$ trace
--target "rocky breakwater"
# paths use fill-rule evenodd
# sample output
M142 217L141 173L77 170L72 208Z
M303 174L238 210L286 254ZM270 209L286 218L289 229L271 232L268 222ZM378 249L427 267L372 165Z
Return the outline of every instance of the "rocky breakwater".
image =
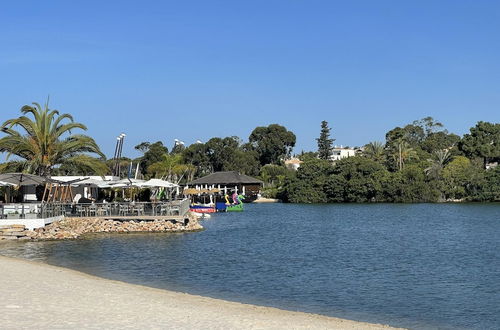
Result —
M0 240L11 240L26 239L30 239L30 237L26 235L30 232L26 230L24 225L19 225L13 224L15 225L0 225Z
M70 239L77 238L85 234L96 233L122 233L145 232L185 232L201 230L203 229L194 215L189 214L187 218L182 221L170 220L155 220L143 221L131 220L123 221L89 217L87 218L64 218L63 220L54 222L42 228L39 228L32 231L26 230L22 232L24 239L45 240Z

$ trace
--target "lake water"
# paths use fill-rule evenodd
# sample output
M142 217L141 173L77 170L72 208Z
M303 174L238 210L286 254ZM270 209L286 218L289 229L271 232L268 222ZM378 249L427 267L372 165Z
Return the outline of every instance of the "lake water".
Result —
M247 205L244 213L217 214L203 222L206 231L181 234L130 234L94 235L82 240L51 242L5 243L0 245L0 254L38 260L113 279L230 300L417 329L500 329L500 204L352 204L320 205L258 204Z

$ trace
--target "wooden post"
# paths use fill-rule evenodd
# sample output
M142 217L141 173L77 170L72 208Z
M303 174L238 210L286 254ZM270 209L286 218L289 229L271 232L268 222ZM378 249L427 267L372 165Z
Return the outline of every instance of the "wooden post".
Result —
M57 183L54 187L54 191L52 197L52 202L55 202L58 191L58 189L59 185Z
M43 203L45 200L45 198L47 193L48 187L52 185L51 183L46 183L45 186L43 195L42 200Z

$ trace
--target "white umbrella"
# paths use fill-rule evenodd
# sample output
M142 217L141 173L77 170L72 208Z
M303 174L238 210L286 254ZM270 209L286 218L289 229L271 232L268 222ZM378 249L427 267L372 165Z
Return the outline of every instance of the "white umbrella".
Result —
M6 173L4 174L0 174L0 181L5 182L19 186L34 185L39 185L54 181L47 178L41 177L36 175L21 173Z
M111 181L105 182L112 188L122 188L141 187L141 186L145 181L146 180L132 179L125 178L117 181Z
M0 181L0 186L14 186L15 184L7 182Z
M97 180L89 178L86 178L86 179L74 182L71 182L71 185L74 186L93 186L97 187L104 182L101 180Z
M171 188L178 187L178 185L165 180L157 179L151 179L147 181L140 184L141 187L156 187Z

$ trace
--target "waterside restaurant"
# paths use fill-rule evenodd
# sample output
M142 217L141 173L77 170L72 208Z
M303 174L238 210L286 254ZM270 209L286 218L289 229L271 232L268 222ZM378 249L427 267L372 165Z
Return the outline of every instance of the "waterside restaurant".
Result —
M47 178L21 173L0 174L0 187L4 193L0 202L0 226L16 224L24 225L29 229L43 227L47 224L65 217L101 217L109 219L126 220L136 219L145 220L185 217L189 209L189 199L183 198L178 193L179 186L164 180L155 179L149 180L120 179L113 177L55 177ZM147 188L151 191L151 199L147 202L138 202L135 197L138 191Z

